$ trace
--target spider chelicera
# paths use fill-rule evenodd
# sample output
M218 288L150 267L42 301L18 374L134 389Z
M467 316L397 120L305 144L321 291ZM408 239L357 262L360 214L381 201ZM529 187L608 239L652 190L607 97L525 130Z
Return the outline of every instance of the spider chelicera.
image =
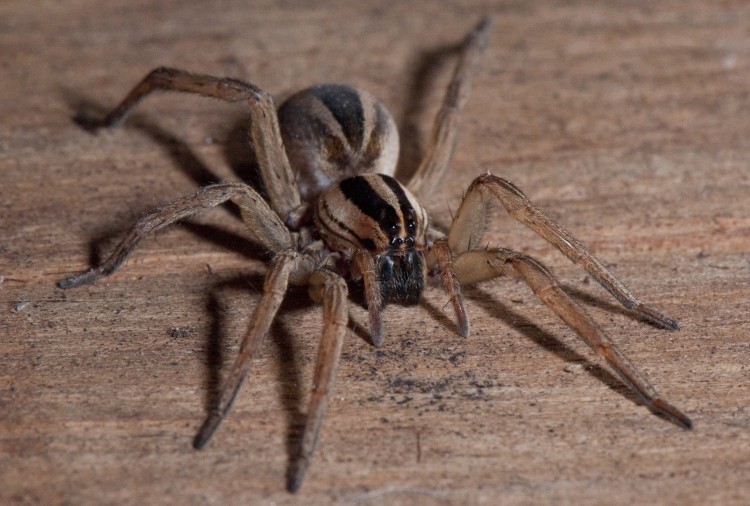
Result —
M70 288L89 283L114 272L144 237L180 220L230 200L237 204L252 240L272 253L263 292L235 361L225 379L218 401L195 438L195 447L203 448L228 413L249 371L253 359L276 314L289 285L307 285L312 299L323 304L323 329L303 435L288 483L289 491L298 491L310 462L330 398L348 322L348 279L361 283L367 307L372 344L380 347L384 334L381 309L388 303L417 304L429 277L439 278L456 313L458 334L468 337L470 326L460 287L510 274L520 276L536 295L602 357L650 410L687 429L692 427L691 419L664 400L579 305L562 290L550 272L535 259L510 249L481 247L480 242L490 204L496 199L511 215L552 244L591 275L624 306L663 328L678 329L677 322L636 298L571 234L536 208L513 183L488 173L478 177L469 185L447 235L431 227L427 212L417 197L428 194L438 185L451 161L458 130L459 117L488 38L491 22L486 18L469 33L461 45L454 73L434 123L426 154L411 179L405 185L393 178L400 144L395 123L383 104L369 93L346 85L323 84L298 92L276 109L270 95L251 83L165 68L154 69L102 121L87 120L86 126L93 129L118 125L142 98L157 90L180 91L248 105L251 117L251 134L265 196L244 183L213 184L164 206L140 219L112 254L98 267L59 282L59 287Z

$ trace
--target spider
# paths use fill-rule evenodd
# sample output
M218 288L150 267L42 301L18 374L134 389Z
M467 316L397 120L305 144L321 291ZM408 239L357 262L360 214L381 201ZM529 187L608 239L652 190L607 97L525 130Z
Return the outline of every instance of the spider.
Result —
M677 322L658 310L639 301L579 240L535 207L515 184L489 173L478 176L468 188L447 234L432 227L426 210L417 197L429 194L439 183L451 161L458 132L459 115L469 95L472 80L487 43L491 22L485 17L460 43L454 73L434 123L425 156L406 185L393 178L400 144L395 123L385 106L368 92L345 85L323 84L297 92L276 109L271 96L255 85L235 79L211 77L163 67L151 71L105 118L85 124L92 129L117 126L142 99L156 90L185 92L232 102L244 102L250 108L250 132L265 195L244 183L216 183L166 205L141 218L111 255L97 267L58 282L65 289L91 283L116 271L143 238L173 223L231 200L237 204L252 240L273 254L264 282L264 289L234 362L221 386L219 398L195 438L194 446L202 449L228 414L289 285L308 285L309 296L324 307L322 337L313 375L313 385L299 448L293 459L287 487L293 493L299 489L312 457L329 402L348 323L348 292L350 284L363 289L373 346L380 346L385 335L381 311L387 303L417 304L430 276L442 284L456 313L458 335L468 336L471 328L460 287L507 275L521 276L535 294L616 371L623 383L633 390L649 410L688 430L693 425L689 417L663 399L582 308L561 289L553 275L535 259L510 249L479 247L490 204L496 199L508 213L553 245L592 276L624 306L660 327L677 330Z

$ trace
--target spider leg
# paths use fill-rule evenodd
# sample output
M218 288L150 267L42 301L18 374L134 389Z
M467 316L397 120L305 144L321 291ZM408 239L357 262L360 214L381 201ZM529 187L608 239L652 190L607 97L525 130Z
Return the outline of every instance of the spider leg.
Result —
M487 16L467 35L463 43L453 76L445 95L440 109L434 121L426 154L408 184L408 188L419 197L428 196L442 178L452 159L457 139L460 114L469 97L473 78L478 68L479 60L486 47L491 27L491 19Z
M275 107L271 95L254 85L237 79L216 77L163 67L159 67L147 74L106 117L99 121L78 116L77 121L89 130L120 125L141 100L153 92L159 90L184 92L217 99L228 102L246 102L249 107L251 115L251 134L264 185L272 208L284 219L301 204L299 193L282 141Z
M328 270L319 270L312 274L309 281L309 291L312 298L323 303L323 332L313 376L313 386L299 452L292 466L288 482L288 491L295 492L300 488L307 469L314 453L319 434L332 392L348 321L347 287L345 281L338 275Z
M448 240L452 251L459 252L477 248L483 232L489 207L493 196L498 199L509 214L556 247L572 261L586 270L625 307L634 311L644 318L667 329L678 330L679 323L655 308L640 301L611 273L590 253L586 246L574 237L563 227L536 208L521 190L509 181L488 173L477 177L468 188L451 227Z
M100 265L90 270L59 281L58 286L65 289L91 283L116 271L129 255L145 237L178 221L196 214L206 209L220 205L228 200L232 200L240 206L242 215L254 240L271 251L279 251L291 248L292 244L291 234L278 216L270 208L263 198L249 186L241 183L226 183L213 185L202 188L194 194L180 198L156 210L140 219L111 255Z
M470 330L470 324L461 291L460 282L455 272L452 253L446 239L439 239L433 245L428 256L428 263L433 262L437 263L443 286L450 299L456 313L458 332L462 337L468 337Z
M571 328L601 357L615 370L625 385L638 395L650 411L661 416L686 429L692 428L692 422L689 417L660 397L642 374L576 302L562 290L550 272L536 260L526 255L507 249L498 248L489 250L472 250L461 253L454 260L453 267L459 281L463 284L474 283L505 275L518 274L541 300Z
M285 251L277 254L265 279L263 295L252 316L250 325L241 343L238 355L221 388L220 396L217 404L203 424L194 440L194 448L201 449L206 445L220 424L225 418L231 409L234 401L248 374L254 357L257 353L259 346L269 329L287 290L290 276L300 264L298 253L291 251Z
M382 299L380 283L372 255L367 250L360 250L353 255L353 261L359 275L361 275L363 280L365 297L367 304L371 339L374 346L379 347L383 341L384 333L382 315Z

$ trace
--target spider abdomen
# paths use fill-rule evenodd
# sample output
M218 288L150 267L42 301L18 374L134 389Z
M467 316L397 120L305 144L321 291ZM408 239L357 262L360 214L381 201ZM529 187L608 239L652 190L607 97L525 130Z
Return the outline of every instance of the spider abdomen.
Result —
M300 194L303 200L309 201L342 179L362 173L380 173L392 175L395 170L399 149L397 128L393 119L383 104L370 93L345 85L323 84L300 91L285 101L278 109L279 124L284 144L292 169L296 174Z

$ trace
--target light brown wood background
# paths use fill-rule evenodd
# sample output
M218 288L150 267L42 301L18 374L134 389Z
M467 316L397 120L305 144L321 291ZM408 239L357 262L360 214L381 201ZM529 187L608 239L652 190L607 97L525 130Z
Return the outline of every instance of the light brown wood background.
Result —
M748 504L750 495L750 8L745 2L664 1L516 2L247 2L2 1L0 16L0 504L658 504ZM350 315L358 324L345 345L339 380L314 463L298 497L284 491L294 428L301 422L320 325L320 312L300 289L290 294L234 411L206 450L197 452L190 445L257 300L265 267L242 237L242 226L230 210L218 209L148 240L116 275L93 286L64 292L54 281L91 265L144 212L213 179L238 180L247 170L247 149L242 147L243 108L184 96L150 98L125 127L92 136L70 121L77 107L110 108L144 73L161 64L249 80L281 97L314 82L349 82L374 92L391 108L405 135L401 173L415 164L452 64L448 49L486 12L494 13L496 27L463 122L455 163L443 189L426 201L438 224L446 225L472 177L488 169L509 178L589 245L635 293L679 319L681 331L665 332L637 320L562 256L499 212L488 230L487 243L513 247L540 257L661 391L694 418L696 428L688 433L652 415L593 358L591 352L517 280L502 280L467 291L474 333L467 340L456 336L444 293L431 288L420 307L388 307L386 344L374 350L364 336L365 311L353 305Z

